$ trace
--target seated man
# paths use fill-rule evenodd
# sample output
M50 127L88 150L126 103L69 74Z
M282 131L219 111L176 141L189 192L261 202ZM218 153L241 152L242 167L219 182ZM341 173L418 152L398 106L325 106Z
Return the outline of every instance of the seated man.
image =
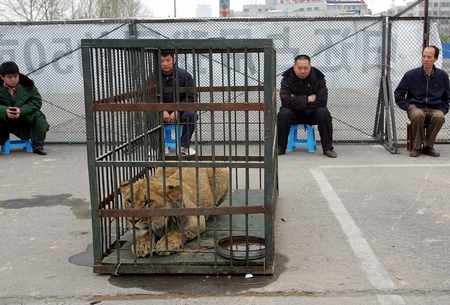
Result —
M331 115L327 107L328 91L324 74L317 69L312 67L310 57L306 55L298 55L295 58L293 67L285 71L281 83L280 94L282 105L278 114L278 154L281 155L285 154L290 126L294 124L304 123L307 124L318 125L323 151L325 155L331 158L336 158L337 154L333 149L332 131L333 132Z
M10 133L14 134L18 137L24 139L31 138L34 153L41 155L47 155L43 149L45 137L48 130L49 126L44 115L40 110L42 105L41 97L32 80L20 73L17 64L13 62L4 62L0 67L0 146L6 142Z
M175 68L175 61L174 54L168 51L162 51L161 56L162 84L163 92L163 103L173 103L177 102L184 103L190 103L194 102L194 95L192 90L179 90L185 87L194 88L194 83L191 74L185 70L177 67ZM195 150L190 146L191 142L191 138L195 130L195 122L197 119L197 114L193 112L175 112L163 111L163 120L167 123L176 123L178 115L180 121L183 125L181 139L181 153L184 155L195 155ZM174 79L177 79L177 88L175 88Z
M423 49L422 56L422 67L408 71L403 77L395 91L395 101L400 108L406 111L411 122L413 143L409 156L416 157L423 153L435 157L441 156L434 148L436 137L445 120L444 115L449 111L449 79L448 74L444 71L435 67L434 64L438 58L439 54L439 49L435 46L430 46ZM424 137L424 124L426 120L429 123L426 132L426 137Z

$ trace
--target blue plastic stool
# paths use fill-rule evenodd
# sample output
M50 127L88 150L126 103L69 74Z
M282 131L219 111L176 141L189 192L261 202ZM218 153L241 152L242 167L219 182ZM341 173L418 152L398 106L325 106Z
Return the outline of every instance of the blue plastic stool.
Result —
M316 149L315 131L313 126L306 124L297 124L290 127L290 131L288 136L288 140L287 151L290 152L294 151L297 148L305 148L311 153L315 153ZM304 128L306 135L306 139L300 139L297 137L298 133L298 128L302 126Z
M3 155L7 155L9 154L11 150L20 149L27 152L33 152L31 140L30 139L22 140L12 140L8 139L3 145L1 150Z
M182 131L181 125L173 124L166 124L168 125L164 125L164 132L165 146L170 149L175 150L177 147L177 143L180 143L181 139L181 129Z

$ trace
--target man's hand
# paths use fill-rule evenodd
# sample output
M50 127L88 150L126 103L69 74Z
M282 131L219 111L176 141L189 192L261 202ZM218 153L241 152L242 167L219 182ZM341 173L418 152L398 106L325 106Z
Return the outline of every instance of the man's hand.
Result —
M168 111L163 111L163 118L164 122L170 122L170 113L169 115Z
M175 111L170 114L170 119L169 121L173 123L175 123L177 118L177 115Z
M173 112L169 114L169 112L167 111L163 111L163 118L164 122L169 123L175 123L176 121L177 116L176 112Z
M8 118L13 119L18 119L20 116L21 112L20 108L16 107L8 107L6 111L6 114Z
M14 114L15 112L15 119L18 119L20 117L21 113L21 109L17 107L14 107L15 111Z
M308 103L312 103L316 102L317 98L315 94L311 95L309 95L308 98Z

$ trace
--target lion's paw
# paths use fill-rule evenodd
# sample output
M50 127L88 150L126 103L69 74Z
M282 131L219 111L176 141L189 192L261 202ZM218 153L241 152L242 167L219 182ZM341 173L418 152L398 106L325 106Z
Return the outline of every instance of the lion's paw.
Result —
M136 247L132 246L132 250L134 254L138 257L145 257L149 255L150 253L150 243L148 237L149 236L139 236L141 237L136 237L136 242L135 246Z
M156 252L158 255L165 256L169 255L174 251L181 249L183 244L182 237L181 239L180 234L175 234L173 235L169 235L169 237L167 241L167 248L166 245L166 236L162 237L156 244Z

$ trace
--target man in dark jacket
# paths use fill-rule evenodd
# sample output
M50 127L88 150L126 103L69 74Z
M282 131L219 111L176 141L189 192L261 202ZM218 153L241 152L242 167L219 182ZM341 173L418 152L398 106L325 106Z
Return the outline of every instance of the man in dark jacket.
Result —
M43 148L44 142L49 126L44 115L40 110L42 105L42 100L40 95L32 80L20 73L17 64L13 62L3 62L0 67L0 145L3 145L9 137L10 132L14 134L20 138L25 139L31 138L34 153L41 155L47 155Z
M173 103L177 102L186 103L192 103L195 99L192 89L194 85L193 79L190 73L183 69L175 67L175 63L174 54L169 51L162 51L161 56L162 84L163 92L163 103ZM182 124L181 147L181 153L185 155L195 155L195 150L190 146L191 142L191 138L195 130L195 123L197 119L197 114L193 112L175 112L163 111L163 118L165 123L173 123L177 122L177 115ZM175 85L174 79L176 79L177 89Z
M444 116L449 111L449 79L448 74L444 71L435 67L434 64L439 56L439 49L435 45L424 48L422 55L422 67L408 71L403 77L395 91L395 99L398 106L402 109L406 111L411 122L413 141L413 148L410 153L410 157L416 157L423 153L435 157L441 156L433 147L437 136L445 120ZM427 122L426 135L424 135L424 128L425 122Z
M327 108L328 91L324 74L315 68L311 67L311 60L309 56L305 55L298 55L295 58L293 67L284 72L281 83L280 94L282 105L278 114L278 155L285 154L290 126L294 124L302 123L314 125L317 123L320 135L323 153L330 158L336 158L337 154L334 150L332 136L333 131L331 114Z

